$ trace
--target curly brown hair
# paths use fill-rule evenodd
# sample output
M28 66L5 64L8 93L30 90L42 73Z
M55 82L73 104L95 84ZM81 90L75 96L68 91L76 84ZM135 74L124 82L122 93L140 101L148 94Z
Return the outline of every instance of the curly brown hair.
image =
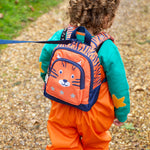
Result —
M70 24L76 26L83 26L87 28L92 30L94 35L98 34L100 32L104 29L110 27L112 25L112 21L115 16L115 13L117 9L120 2L120 0L70 0L69 3L69 8ZM107 19L104 18L108 17L107 18ZM107 23L107 27L106 26Z

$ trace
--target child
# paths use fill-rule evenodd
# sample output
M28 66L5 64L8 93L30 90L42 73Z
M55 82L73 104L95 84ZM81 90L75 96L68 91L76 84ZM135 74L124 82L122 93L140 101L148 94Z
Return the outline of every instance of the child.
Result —
M106 40L102 45L98 51L98 55L100 62L104 69L105 75L106 73L107 82L103 83L100 90L103 96L99 96L97 101L90 110L86 112L71 106L59 103L52 101L52 105L48 122L47 126L51 141L52 145L47 146L46 150L68 150L66 149L75 150L93 150L108 149L111 138L109 131L108 131L112 123L118 126L122 125L127 120L127 116L130 110L129 89L125 73L124 66L122 61L118 50L114 43L110 40ZM70 4L69 8L70 24L67 33L67 37L69 37L71 32L78 26L84 26L93 36L97 35L105 29L109 28L111 25L115 16L116 11L121 0L70 0L69 4ZM57 45L55 44L46 44L43 48L41 54L39 61L40 61L40 66L41 76L45 82L45 77L48 68L51 55L53 50ZM63 30L58 30L49 40L60 40ZM114 120L116 116L116 120Z

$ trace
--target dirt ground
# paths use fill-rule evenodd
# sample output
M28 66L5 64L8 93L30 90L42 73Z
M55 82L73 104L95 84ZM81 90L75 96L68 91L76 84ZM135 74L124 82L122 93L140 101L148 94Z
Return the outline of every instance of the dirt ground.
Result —
M38 61L43 44L13 44L4 49L0 55L0 149L5 150L43 150L50 142L46 127L51 105L50 101L44 97L42 88L43 84L42 80L40 77ZM110 130L112 134L112 140L110 144L110 150L150 150L150 0L122 0L113 25L107 32L111 34L115 38L115 42L119 49L126 69L126 73L130 88L131 110L126 123L123 127L117 127L113 125ZM68 24L68 20L66 16L64 16L67 5L67 1L40 17L21 33L17 40L46 40L56 31L63 28Z

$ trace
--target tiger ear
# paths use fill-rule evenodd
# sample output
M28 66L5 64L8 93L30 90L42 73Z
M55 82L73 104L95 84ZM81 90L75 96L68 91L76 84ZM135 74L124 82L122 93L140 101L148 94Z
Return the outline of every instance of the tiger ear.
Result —
M76 63L80 64L78 65L81 65L81 61Z
M58 60L60 58L62 58L58 53L57 56Z

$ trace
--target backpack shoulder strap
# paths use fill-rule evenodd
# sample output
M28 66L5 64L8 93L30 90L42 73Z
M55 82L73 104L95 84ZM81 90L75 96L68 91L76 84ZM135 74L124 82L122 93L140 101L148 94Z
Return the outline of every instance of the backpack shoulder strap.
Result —
M98 53L98 52L100 48L104 42L105 41L109 39L113 41L114 43L114 38L112 37L108 34L104 32L102 32L96 36L93 37L91 41L91 45L94 49L95 47L96 52Z
M65 39L69 40L71 37L72 32L76 29L76 27L69 25L67 29L67 38Z

